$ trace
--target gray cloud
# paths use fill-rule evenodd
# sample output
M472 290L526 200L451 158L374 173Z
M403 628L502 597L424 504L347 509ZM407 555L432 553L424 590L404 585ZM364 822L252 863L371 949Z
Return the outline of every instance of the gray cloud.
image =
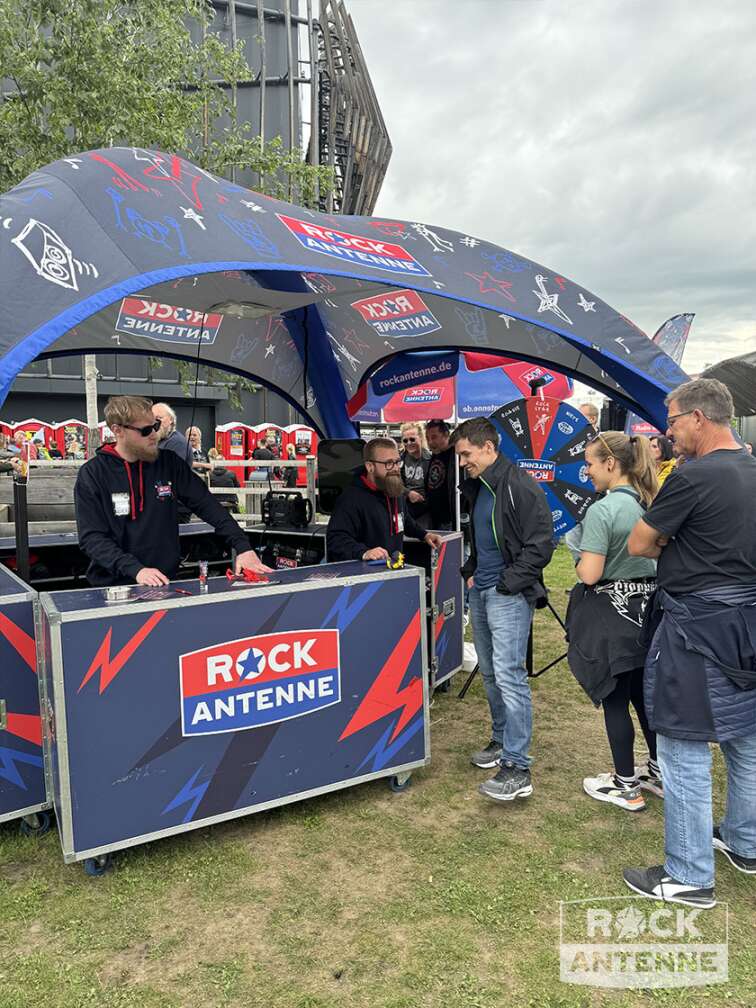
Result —
M482 237L534 259L586 286L651 334L670 314L696 312L683 366L689 371L756 347L754 208L756 204L756 139L753 104L756 87L756 8L750 0L724 0L717 4L693 4L686 0L561 0L393 0L347 0L394 146L394 155L375 214L430 222Z

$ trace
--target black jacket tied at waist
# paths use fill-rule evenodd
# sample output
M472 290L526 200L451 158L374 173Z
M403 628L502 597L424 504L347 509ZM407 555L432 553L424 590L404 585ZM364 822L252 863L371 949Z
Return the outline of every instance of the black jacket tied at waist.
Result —
M647 611L644 631L650 644L646 666L645 697L650 723L657 732L672 737L711 741L723 741L756 733L756 584L718 587L695 593L673 596L659 588Z

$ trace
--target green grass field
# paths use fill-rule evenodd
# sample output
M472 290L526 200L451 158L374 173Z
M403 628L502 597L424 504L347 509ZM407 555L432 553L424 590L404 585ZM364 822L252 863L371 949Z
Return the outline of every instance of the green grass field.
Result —
M534 682L533 798L503 808L478 796L477 785L487 774L469 765L468 753L488 740L487 709L479 680L463 702L453 692L436 696L431 712L432 761L402 794L393 795L381 781L124 852L115 858L115 871L100 879L87 878L80 866L63 866L55 833L36 841L19 837L15 823L0 827L0 1008L168 1008L232 1006L275 1008L593 1008L597 1006L756 1006L756 883L718 859L717 896L730 907L730 982L723 986L677 991L609 991L565 985L559 981L559 900L625 895L621 868L662 861L662 805L651 796L647 812L635 815L593 801L582 793L581 777L610 768L602 720L561 663ZM562 631L549 615L537 614L536 665L540 667L563 651ZM560 549L546 574L554 605L563 611L573 571L567 553ZM721 810L722 766L717 754L717 810Z

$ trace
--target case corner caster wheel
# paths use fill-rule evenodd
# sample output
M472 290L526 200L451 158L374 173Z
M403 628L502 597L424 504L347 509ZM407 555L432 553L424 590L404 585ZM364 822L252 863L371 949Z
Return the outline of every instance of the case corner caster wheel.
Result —
M411 774L401 774L390 777L388 782L390 790L395 793L402 793L410 786L411 780Z
M51 820L50 813L45 811L31 814L22 818L19 827L20 833L24 836L38 838L43 836L50 830L51 824Z
M103 875L108 871L112 864L112 859L110 854L103 854L95 857L84 859L84 871L88 876L99 877Z

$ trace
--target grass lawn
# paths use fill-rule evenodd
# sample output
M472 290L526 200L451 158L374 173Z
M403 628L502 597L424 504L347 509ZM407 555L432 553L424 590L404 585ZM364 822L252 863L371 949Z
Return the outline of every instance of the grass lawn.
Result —
M248 1006L271 1008L495 1008L593 1008L597 1006L756 1006L756 881L736 872L718 855L717 896L730 906L730 982L724 986L678 991L606 991L559 982L559 900L626 895L620 869L663 860L662 803L650 796L647 812L632 815L583 795L581 777L610 768L602 720L561 663L533 683L535 711L533 797L502 807L477 795L477 785L487 774L469 765L468 753L488 740L487 708L479 680L463 702L453 692L436 696L431 712L432 763L398 796L381 781L127 851L117 856L115 871L100 879L87 878L80 866L63 866L55 833L36 841L21 838L14 823L0 827L0 1008L156 1008ZM562 631L548 614L537 614L536 664L539 668L563 651ZM563 611L573 570L566 551L560 548L546 574L554 605ZM722 764L717 753L717 810L721 811Z

